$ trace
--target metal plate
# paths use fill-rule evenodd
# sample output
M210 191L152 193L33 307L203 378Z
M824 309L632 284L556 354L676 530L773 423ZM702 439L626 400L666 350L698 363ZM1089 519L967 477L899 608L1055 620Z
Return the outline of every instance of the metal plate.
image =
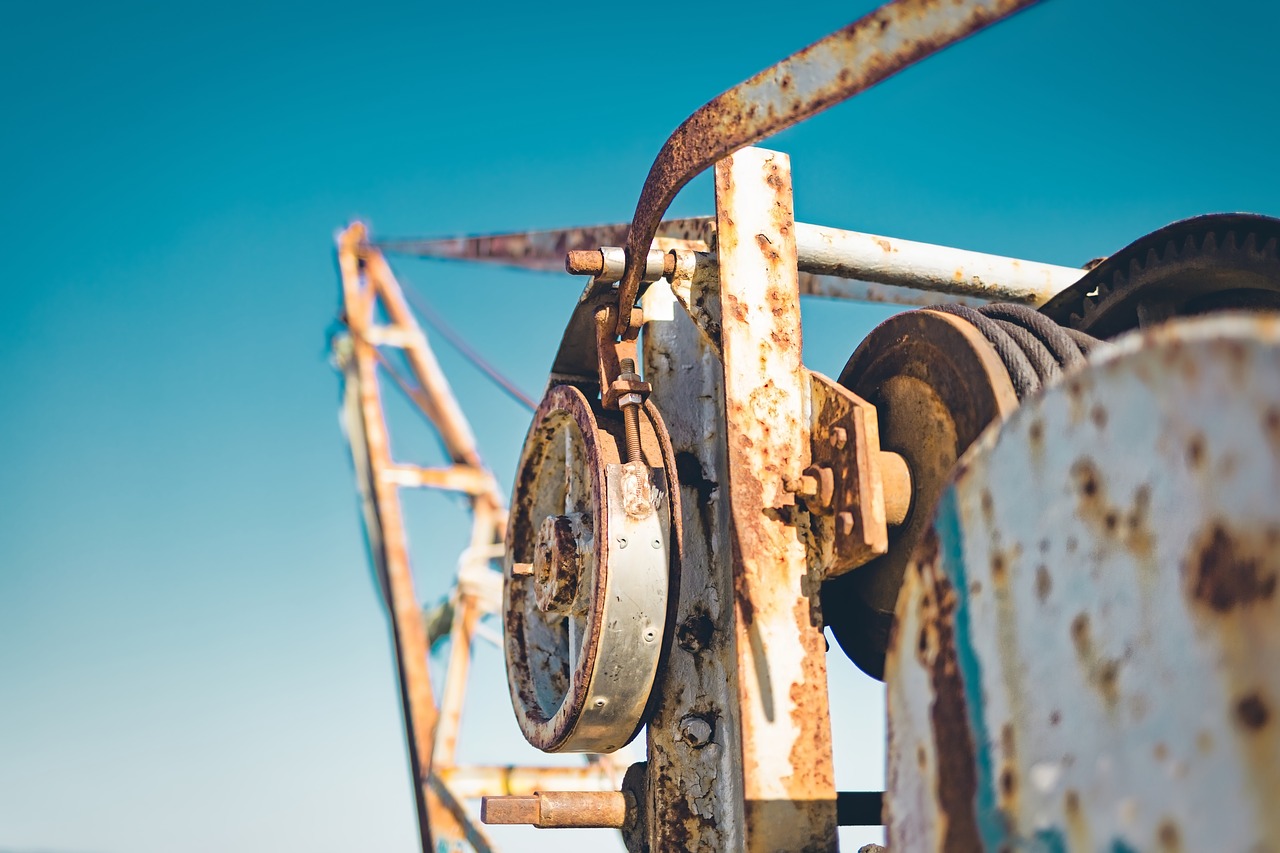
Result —
M1115 353L1027 403L1000 427L991 429L964 457L906 574L887 662L890 735L887 811L890 849L1273 850L1280 847L1280 502L1280 318L1220 315L1168 324L1121 340Z
M508 528L504 591L504 627L508 682L519 727L532 745L549 752L613 752L629 742L641 726L664 645L671 563L679 547L673 528L669 476L674 471L669 445L655 409L646 405L641 423L643 463L621 464L619 448L623 445L621 418L596 409L581 391L571 386L553 386L536 412L519 465ZM570 584L554 578L555 569L573 563L578 571ZM518 563L532 566L527 575L514 572Z

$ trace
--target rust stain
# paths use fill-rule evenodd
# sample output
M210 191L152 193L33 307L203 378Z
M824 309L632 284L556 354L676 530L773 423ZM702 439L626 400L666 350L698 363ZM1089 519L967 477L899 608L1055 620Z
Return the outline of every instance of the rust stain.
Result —
M1203 435L1197 434L1191 438L1188 442L1186 453L1188 465L1194 470L1199 470L1203 467L1205 450L1205 440Z
M1260 693L1255 691L1240 699L1235 705L1236 718L1243 727L1250 731L1256 732L1266 727L1270 721L1271 713L1269 707Z
M1047 568L1044 564L1037 565L1035 581L1035 589L1038 600L1042 603L1046 601L1052 589L1052 580Z
M919 653L930 674L934 697L930 711L937 768L935 797L944 820L940 850L981 850L981 839L976 821L975 804L977 785L974 744L968 723L964 689L956 652L951 621L957 604L955 591L938 566L938 541L936 532L930 527L917 549L914 570L919 573L926 591L921 600L920 618L923 625Z
M1092 637L1090 620L1086 613L1080 613L1072 621L1070 627L1071 639L1081 664L1085 669L1088 682L1101 696L1109 710L1114 710L1118 702L1119 694L1118 685L1120 665L1120 660L1102 657L1097 654Z
M1087 850L1093 848L1086 816L1082 808L1079 793L1073 789L1068 789L1064 796L1065 817L1067 826L1068 848L1074 850Z
M1264 426L1269 441L1274 448L1280 453L1280 408L1273 407L1269 407L1265 413L1264 418Z
M1187 568L1191 597L1220 615L1272 598L1276 589L1278 556L1274 549L1250 547L1250 543L1220 523L1212 524L1194 548Z
M1126 508L1112 504L1108 499L1102 474L1092 459L1082 458L1072 466L1071 472L1079 497L1079 513L1081 517L1095 525L1103 535L1104 540L1122 546L1140 560L1149 561L1154 554L1155 536L1149 524L1151 488L1144 483L1135 490L1131 506ZM1068 552L1074 550L1068 541Z

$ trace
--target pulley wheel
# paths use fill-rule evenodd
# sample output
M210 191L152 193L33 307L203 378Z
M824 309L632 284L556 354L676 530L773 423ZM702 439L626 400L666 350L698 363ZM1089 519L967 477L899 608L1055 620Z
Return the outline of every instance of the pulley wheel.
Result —
M898 593L908 559L931 519L933 508L958 458L990 423L1006 417L1019 403L1005 368L995 350L973 325L955 316L931 310L918 310L893 316L872 331L852 355L838 381L877 408L881 449L901 454L911 471L912 502L904 524L890 531L889 552L854 570L824 583L821 603L826 621L846 655L868 675L883 679L884 657Z
M574 386L552 386L537 410L522 452L508 523L504 591L504 635L509 692L520 728L529 743L547 752L613 752L629 742L643 724L666 636L671 568L680 550L674 519L680 518L674 462L669 440L655 407L646 403L639 418L642 459L624 465L625 441L622 418L618 412L605 412Z

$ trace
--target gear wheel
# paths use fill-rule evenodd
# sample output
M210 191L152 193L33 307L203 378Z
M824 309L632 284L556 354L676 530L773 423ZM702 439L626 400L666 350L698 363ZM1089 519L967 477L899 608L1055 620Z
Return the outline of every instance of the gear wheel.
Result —
M1106 259L1040 309L1058 324L1098 337L1111 338L1123 332L1174 317L1227 309L1280 310L1280 219L1253 214L1231 213L1206 215L1178 221L1138 239Z

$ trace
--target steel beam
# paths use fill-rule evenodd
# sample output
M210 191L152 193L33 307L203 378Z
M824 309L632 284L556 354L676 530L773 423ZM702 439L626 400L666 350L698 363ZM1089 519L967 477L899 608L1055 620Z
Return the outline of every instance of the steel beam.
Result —
M836 850L836 800L832 762L824 640L817 594L820 579L810 576L797 506L783 482L800 479L809 443L801 343L794 218L789 158L782 153L746 148L718 164L715 171L731 552L734 587L734 626L738 679L737 710L741 731L745 850Z
M741 725L736 711L738 685L727 473L728 462L724 434L723 370L716 351L677 302L666 284L659 282L645 294L643 352L646 379L653 384L652 402L661 410L675 452L681 492L683 550L674 619L674 641L654 689L657 699L648 727L647 812L649 849L714 853L743 850L743 794ZM708 725L710 738L691 738L693 726Z

